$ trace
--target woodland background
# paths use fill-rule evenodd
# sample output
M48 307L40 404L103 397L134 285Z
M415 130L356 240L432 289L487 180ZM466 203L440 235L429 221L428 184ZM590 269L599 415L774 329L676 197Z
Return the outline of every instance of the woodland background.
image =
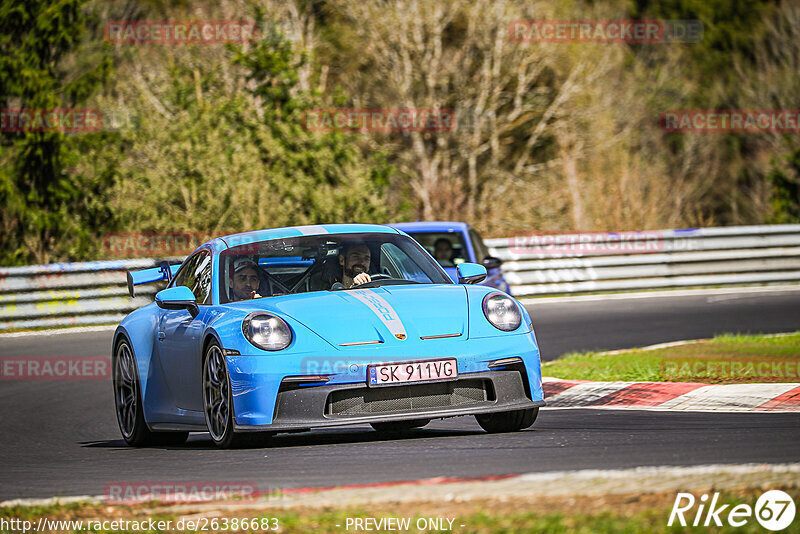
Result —
M0 11L0 108L97 108L115 119L115 127L92 133L30 132L0 133L0 266L103 258L102 236L110 232L205 232L212 234L297 224L445 219L468 221L489 237L536 231L628 230L800 222L800 146L798 135L667 133L658 125L661 111L687 109L797 109L800 84L800 2L755 0L574 1L488 0L228 0L199 2L67 0L1 0ZM508 38L508 24L515 19L631 19L700 19L705 30L700 43L520 43ZM109 20L229 20L257 20L264 30L260 40L242 45L139 45L107 43L103 34ZM373 133L311 132L303 128L303 111L321 107L454 109L458 125L450 132Z

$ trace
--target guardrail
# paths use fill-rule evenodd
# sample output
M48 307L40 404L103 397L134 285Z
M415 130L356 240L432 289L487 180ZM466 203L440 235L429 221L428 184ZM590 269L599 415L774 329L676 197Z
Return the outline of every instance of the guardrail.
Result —
M152 295L157 289L153 286L144 286L137 290L137 298L129 298L126 281L126 271L153 267L157 264L155 259L133 259L129 260L99 261L0 268L0 331L10 329L95 324L107 324L120 321L127 313L152 301Z
M531 296L641 290L706 286L717 286L800 282L800 225L774 225L635 232L551 235L527 235L485 240L492 254L504 260L503 270L515 296Z
M800 225L776 225L637 232L549 235L527 235L485 240L492 254L504 260L503 269L516 297L641 290L686 287L741 285L800 282ZM138 287L136 299L127 294L125 271L155 267L156 259L132 259L0 268L0 331L8 329L115 323L132 310L151 302L157 286Z

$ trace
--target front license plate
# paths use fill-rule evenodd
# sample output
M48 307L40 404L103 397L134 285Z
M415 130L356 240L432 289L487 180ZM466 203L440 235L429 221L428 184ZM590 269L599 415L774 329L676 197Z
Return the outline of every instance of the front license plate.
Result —
M373 387L406 383L423 382L453 379L457 377L457 364L456 359L439 359L433 360L372 365L368 366L368 385Z

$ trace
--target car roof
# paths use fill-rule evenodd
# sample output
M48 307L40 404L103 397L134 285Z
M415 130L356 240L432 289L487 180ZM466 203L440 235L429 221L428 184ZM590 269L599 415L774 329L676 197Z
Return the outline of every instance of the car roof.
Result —
M453 221L420 221L418 222L392 223L389 225L405 232L443 232L464 231L470 228L468 223Z
M398 234L397 230L389 226L372 224L324 224L322 225L312 225L285 227L257 230L228 235L213 239L208 243L217 252L243 244L275 239L315 235L338 234L381 233Z

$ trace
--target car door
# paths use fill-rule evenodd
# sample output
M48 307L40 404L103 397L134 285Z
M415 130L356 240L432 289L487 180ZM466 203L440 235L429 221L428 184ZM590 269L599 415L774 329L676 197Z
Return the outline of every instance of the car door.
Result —
M189 287L197 299L199 314L193 318L187 310L169 310L161 309L157 333L157 348L167 384L177 407L183 410L202 411L201 371L202 367L202 336L210 308L212 272L212 253L208 250L203 248L186 261L176 275L171 287L184 286Z

